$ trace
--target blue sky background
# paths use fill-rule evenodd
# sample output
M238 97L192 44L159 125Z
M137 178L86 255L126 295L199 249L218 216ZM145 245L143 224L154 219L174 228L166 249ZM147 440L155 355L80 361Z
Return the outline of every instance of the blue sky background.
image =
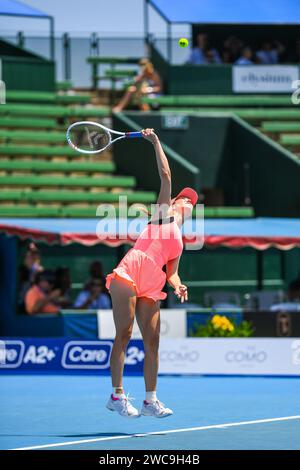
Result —
M57 34L64 32L68 32L76 36L88 35L92 32L97 32L100 34L110 36L141 36L143 33L143 0L35 0L24 0L24 3L37 8L55 17L55 29ZM0 17L0 22L1 34L13 33L22 29L25 33L36 34L48 34L48 28L47 21L18 18ZM166 29L165 23L161 19L153 10L150 16L150 27L152 32L160 36L165 35ZM183 25L173 26L174 36L187 34L189 30L188 26Z

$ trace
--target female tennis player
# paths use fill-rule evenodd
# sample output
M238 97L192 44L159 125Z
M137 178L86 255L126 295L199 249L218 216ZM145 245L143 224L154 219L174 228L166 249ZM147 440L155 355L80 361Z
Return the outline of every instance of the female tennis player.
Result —
M165 406L157 397L156 393L158 369L158 356L160 325L160 312L159 301L166 298L166 293L161 291L166 281L172 286L177 297L183 302L188 299L187 287L183 285L178 274L179 261L183 249L183 245L180 227L186 217L190 217L198 198L197 193L191 188L184 188L175 198L171 199L171 173L167 158L157 136L152 129L146 129L142 131L143 137L152 143L154 147L161 184L155 212L135 243L111 274L106 277L106 286L109 290L112 298L113 312L116 333L110 361L113 391L106 406L110 411L117 411L122 417L136 418L142 415L160 418L172 415L173 411ZM132 398L125 395L122 383L125 356L127 345L131 337L135 314L143 338L145 354L144 363L144 377L146 389L146 396L140 413L131 403ZM161 269L166 264L166 273Z

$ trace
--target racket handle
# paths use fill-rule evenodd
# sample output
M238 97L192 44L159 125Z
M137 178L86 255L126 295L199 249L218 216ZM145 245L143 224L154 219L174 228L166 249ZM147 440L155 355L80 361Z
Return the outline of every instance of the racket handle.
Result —
M125 138L138 138L142 137L142 132L129 132L125 133Z

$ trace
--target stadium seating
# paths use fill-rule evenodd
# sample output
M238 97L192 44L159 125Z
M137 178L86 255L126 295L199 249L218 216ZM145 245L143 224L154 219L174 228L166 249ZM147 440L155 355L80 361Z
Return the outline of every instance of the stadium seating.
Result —
M71 80L65 80L57 82L56 81L55 88L56 86L56 91L68 91L72 89L73 88L73 84Z
M113 89L116 80L120 78L129 78L133 76L136 72L129 69L128 70L122 69L117 70L115 65L138 65L140 58L126 57L103 57L93 56L87 58L87 63L91 64L92 70L91 76L92 80L92 88L97 90L99 80L103 79L103 78L111 80L111 84ZM107 73L103 76L99 75L98 69L100 65L109 65L110 69L105 72Z
M6 115L11 116L40 116L61 118L74 117L78 117L82 118L89 117L108 117L110 114L110 109L107 107L86 107L80 106L74 107L43 105L43 106L31 104L8 104L4 106L0 106L0 116Z
M40 132L24 130L10 130L0 129L0 141L8 142L15 141L29 142L60 143L65 143L66 139L65 132Z
M154 203L157 195L151 191L135 191L136 178L129 176L120 176L115 173L116 169L110 151L105 151L100 159L96 156L83 156L68 146L66 142L65 131L68 123L78 119L88 119L93 118L99 120L110 116L110 108L102 106L91 106L89 95L82 95L45 93L21 91L8 93L7 105L0 107L0 183L3 189L0 194L0 217L95 217L97 205L103 203L117 204L119 196L123 194L127 196L130 203ZM57 89L65 91L69 89L71 83L61 83Z
M14 118L9 116L7 117L0 117L0 124L1 128L14 128L22 130L27 129L35 128L48 129L55 129L58 125L55 119L27 118Z
M142 98L144 103L159 105L163 108L170 107L203 107L207 106L212 107L218 106L227 107L252 107L256 106L263 107L269 107L282 106L287 107L292 105L289 95L211 95L166 95L167 96L147 97Z
M6 94L6 99L7 103L14 103L12 102L25 103L27 102L32 103L51 103L70 104L75 103L82 104L86 104L90 102L90 95L86 94L80 95L76 93L68 94L58 94L47 92L24 91L12 90L8 90Z

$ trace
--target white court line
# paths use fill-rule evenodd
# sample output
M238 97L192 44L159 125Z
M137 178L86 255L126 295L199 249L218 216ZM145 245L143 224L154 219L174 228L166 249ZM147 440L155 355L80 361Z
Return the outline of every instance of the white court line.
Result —
M134 437L144 437L152 435L158 435L175 433L197 431L231 427L274 422L293 420L300 419L300 415L294 415L296 416L291 416L275 418L264 419L232 423L228 423L213 425L203 426L199 427L187 428L168 430L164 430L146 433L115 436L100 438L89 439L73 441L58 443L42 445L27 447L11 449L9 450L31 450L47 448L60 447L71 445L113 440L133 438Z

